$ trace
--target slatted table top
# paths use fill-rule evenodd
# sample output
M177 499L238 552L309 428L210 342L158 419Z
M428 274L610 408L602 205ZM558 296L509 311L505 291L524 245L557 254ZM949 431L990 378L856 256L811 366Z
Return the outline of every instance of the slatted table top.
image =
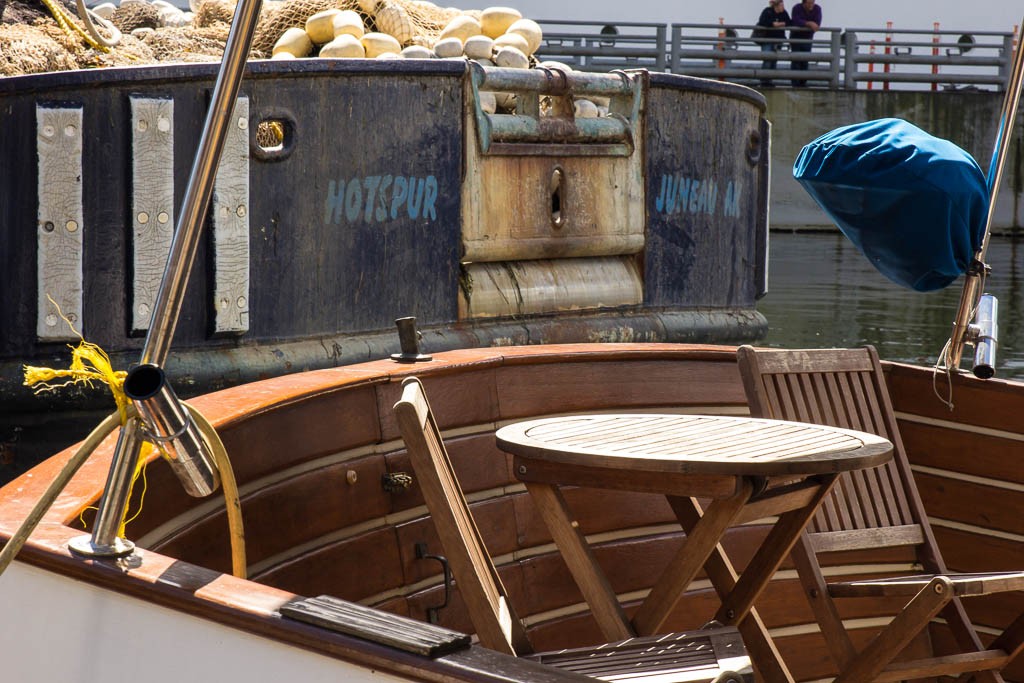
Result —
M744 476L811 475L862 469L887 462L891 458L892 444L885 439L871 434L811 424L741 417L669 414L596 414L553 417L516 423L500 428L496 433L497 444L501 449L523 458L584 467L654 472Z

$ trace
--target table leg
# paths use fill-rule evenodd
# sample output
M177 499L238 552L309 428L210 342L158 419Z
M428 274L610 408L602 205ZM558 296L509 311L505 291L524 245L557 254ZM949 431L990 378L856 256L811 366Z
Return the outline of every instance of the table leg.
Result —
M766 538L737 581L736 585L729 595L725 597L717 617L724 622L729 621L737 623L745 618L757 597L769 583L773 576L792 549L804 528L817 511L818 507L830 490L835 478L835 474L821 479L819 488L809 502L802 507L781 514Z
M600 569L586 540L572 516L561 492L556 486L537 483L525 483L528 493L539 511L592 613L604 637L610 642L627 639L635 635L604 572Z
M753 606L754 602L768 584L831 488L836 478L832 475L820 479L812 496L795 509L781 514L764 541L745 569L742 575L738 576L720 546L716 546L705 564L705 571L723 602L715 618L725 624L737 624L758 672L765 681L793 682L793 678L783 661L763 622ZM669 501L680 523L689 535L707 515L703 515L699 503L691 498L668 496Z
M634 615L633 624L638 634L647 635L664 632L666 622L684 595L688 587L707 559L715 550L720 539L742 511L752 492L752 484L744 479L733 497L714 500L706 512L688 533L684 542L661 575L642 604Z
M747 617L741 621L737 625L760 679L769 683L793 683L794 679L783 661L760 616L755 608L751 607L748 611ZM709 579L721 599L725 599L732 591L738 579L738 575L720 545L716 545L704 566ZM697 500L687 497L667 496L668 500L684 530L689 534L702 517L703 512Z

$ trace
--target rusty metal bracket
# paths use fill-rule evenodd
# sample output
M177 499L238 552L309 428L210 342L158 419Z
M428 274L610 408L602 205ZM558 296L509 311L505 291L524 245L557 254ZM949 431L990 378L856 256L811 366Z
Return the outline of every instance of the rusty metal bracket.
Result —
M405 472L382 473L381 480L382 489L386 492L391 493L397 493L409 489L413 482L413 477L409 474Z
M605 74L539 68L526 70L483 66L471 62L469 81L479 146L483 154L564 155L569 148L575 156L631 156L638 144L636 138L642 105L645 79L641 74L621 71ZM559 115L541 116L536 102L539 97L550 97L571 102L572 97L602 96L609 99L609 115L593 118L573 117L571 107L557 107ZM513 92L519 102L515 114L486 114L480 104L480 91Z
M442 567L443 576L444 598L441 604L426 608L427 619L429 623L436 624L438 620L438 614L440 610L448 606L451 595L452 577L451 572L447 558L442 555L428 554L428 545L424 542L417 542L414 547L417 559L428 559L438 561Z

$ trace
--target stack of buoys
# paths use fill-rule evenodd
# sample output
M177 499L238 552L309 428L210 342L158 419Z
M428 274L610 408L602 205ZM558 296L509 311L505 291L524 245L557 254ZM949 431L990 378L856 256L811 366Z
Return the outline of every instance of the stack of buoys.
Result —
M461 11L454 8L441 8L423 0L354 0L349 3L359 7L347 8L332 7L310 14L302 26L294 25L283 28L270 51L273 59L286 59L307 57L364 58L395 59L471 58L485 64L516 68L529 68L532 56L541 45L543 31L535 21L524 18L519 11L508 7L492 7L482 10ZM292 11L294 3L309 4L309 0L293 0L279 10L283 13Z

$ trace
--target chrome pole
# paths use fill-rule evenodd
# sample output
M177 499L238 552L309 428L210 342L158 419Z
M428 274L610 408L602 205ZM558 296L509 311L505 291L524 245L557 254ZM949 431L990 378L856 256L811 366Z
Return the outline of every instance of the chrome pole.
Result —
M141 363L159 366L166 360L179 316L182 303L202 232L202 227L212 194L214 180L263 0L240 0L236 8L214 90L173 238L142 354ZM120 432L103 495L100 501L92 535L74 539L69 545L75 552L91 556L117 556L131 553L135 546L129 541L118 537L118 529L127 507L132 478L143 441L141 426L137 419L132 419Z
M1021 93L1024 74L1024 21L1017 36L1017 46L1000 116L996 139L987 177L987 187L989 194L988 212L981 246L975 254L967 272L945 359L945 366L950 369L959 368L964 345L970 336L970 321L974 314L981 295L981 291L988 267L984 262L989 244L995 205L1009 148L1009 141L1012 136Z

